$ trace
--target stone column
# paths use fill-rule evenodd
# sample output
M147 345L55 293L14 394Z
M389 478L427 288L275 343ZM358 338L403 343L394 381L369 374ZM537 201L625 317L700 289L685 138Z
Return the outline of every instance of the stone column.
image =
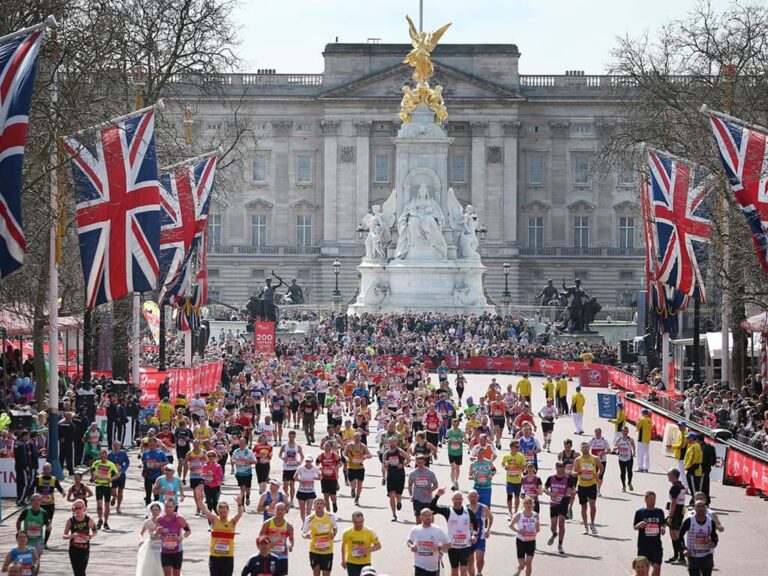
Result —
M356 157L355 208L355 219L352 225L356 229L358 224L361 222L368 210L370 199L370 131L371 123L368 121L356 121L354 125L356 137L355 143Z
M338 133L339 121L321 121L321 128L323 136L324 163L323 176L323 228L322 247L337 246L338 240L338 148Z
M521 123L516 121L502 123L504 141L503 204L503 243L518 243L518 136Z
M273 181L274 199L274 205L268 229L267 240L269 244L280 244L285 245L289 243L291 236L288 235L295 229L289 226L289 194L291 187L290 176L291 172L290 168L292 160L289 142L293 122L287 121L272 122L272 127L274 163L274 177Z
M471 195L471 202L477 211L479 218L478 223L483 223L487 221L486 208L486 169L485 165L486 157L486 136L488 129L488 122L472 122L470 126L472 135L470 187Z
M568 225L566 209L567 194L569 187L567 171L568 160L567 155L567 140L570 123L566 121L554 121L550 123L551 143L551 162L549 178L549 188L551 192L552 208L550 225L553 243L566 246Z

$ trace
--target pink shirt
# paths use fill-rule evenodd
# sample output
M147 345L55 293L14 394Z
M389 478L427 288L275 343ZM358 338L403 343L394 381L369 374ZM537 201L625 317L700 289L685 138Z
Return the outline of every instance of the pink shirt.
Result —
M220 487L223 476L223 472L222 468L218 463L214 462L215 463L206 463L202 469L201 475L204 480L204 485L213 488Z

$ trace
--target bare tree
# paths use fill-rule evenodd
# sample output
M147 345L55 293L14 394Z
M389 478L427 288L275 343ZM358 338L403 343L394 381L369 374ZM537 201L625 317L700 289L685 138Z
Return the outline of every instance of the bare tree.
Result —
M209 81L235 69L239 63L233 52L236 41L232 16L235 0L131 0L113 1L93 0L6 0L0 13L0 35L41 21L52 12L59 22L58 30L41 51L27 142L22 204L28 248L25 267L0 282L0 307L25 313L34 324L34 351L39 400L46 389L43 341L48 312L47 299L49 228L59 218L63 235L60 295L67 309L75 313L84 311L83 280L75 221L75 194L67 177L67 159L59 156L60 205L66 208L63 215L53 213L49 204L49 174L54 167L49 159L57 138L130 111L134 105L137 80L141 80L144 99L148 104L167 94L172 99L166 113L159 113L155 131L160 165L200 153L185 142L180 110L183 106L200 107L200 103L221 93L223 83ZM231 97L231 120L215 144L226 149L215 193L226 194L227 166L238 162L236 142L250 133L245 119L238 112L242 101ZM115 376L128 377L128 335L130 331L130 300L114 303L115 331L113 368ZM58 102L51 102L54 73L58 76ZM181 99L174 100L185 78L189 80Z
M624 77L615 94L620 103L615 131L598 153L598 164L603 169L632 166L642 171L642 159L639 144L648 144L687 159L718 175L723 172L706 117L698 111L703 102L714 109L727 110L744 120L765 125L768 118L768 10L764 3L732 3L720 13L704 0L683 19L665 24L653 35L618 38L610 72ZM711 286L720 289L727 285L731 295L731 326L734 342L731 382L740 383L743 379L746 336L741 326L746 304L768 307L768 290L753 248L750 234L731 191L722 179L715 189L717 204L724 203L728 206L728 227L724 227L725 213L716 210L714 216L714 239L709 262ZM739 265L723 266L723 246L729 246L731 261Z

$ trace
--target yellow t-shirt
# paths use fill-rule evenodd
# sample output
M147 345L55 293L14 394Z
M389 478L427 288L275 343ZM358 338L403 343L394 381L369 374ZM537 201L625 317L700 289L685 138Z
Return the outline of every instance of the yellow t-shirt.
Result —
M702 475L702 471L701 464L703 460L703 453L700 445L695 442L690 442L687 447L684 459L684 465L687 470L694 467L694 475L697 477Z
M363 469L366 455L366 450L364 446L360 449L356 449L353 445L349 445L346 451L346 453L348 460L348 468L355 470Z
M215 557L234 557L234 546L235 530L231 520L224 522L217 518L212 527L211 531L210 556Z
M597 482L597 472L598 468L597 459L591 455L589 456L580 456L575 460L574 465L573 473L577 478L577 486L588 487L595 485Z
M174 410L170 403L160 402L157 407L157 416L160 423L168 422L171 420Z
M502 466L506 471L506 480L508 483L521 484L523 471L527 463L525 456L519 452L514 455L510 453L504 456L502 460Z
M346 553L346 561L348 564L363 565L369 565L371 561L370 547L379 543L377 535L369 529L363 528L358 531L352 527L345 530L342 540Z
M306 519L310 534L310 545L309 549L310 553L319 554L333 554L333 523L328 512L322 518L318 518L313 514Z
M651 443L652 432L653 426L652 421L648 416L644 416L637 420L636 428L639 434L638 441L644 443Z
M545 393L545 398L549 399L550 398L554 399L555 390L555 386L554 382L550 380L545 382L542 387Z
M517 382L516 391L519 395L524 396L531 396L531 384L529 379L523 378Z
M585 398L581 392L576 392L572 397L572 403L574 406L577 413L584 413Z
M210 439L211 435L211 428L207 426L206 427L198 426L194 431L194 438L201 440L206 440Z
M558 380L556 385L557 389L557 395L560 397L566 397L568 390L568 382L566 378L562 378Z

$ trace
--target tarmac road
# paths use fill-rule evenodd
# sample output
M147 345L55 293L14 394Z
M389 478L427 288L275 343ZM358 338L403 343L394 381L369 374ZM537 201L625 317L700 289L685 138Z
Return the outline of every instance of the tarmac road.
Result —
M631 574L629 566L636 553L636 535L632 528L633 512L642 505L645 490L656 490L658 506L663 507L668 489L665 471L676 463L663 455L660 441L651 445L651 472L635 475L633 493L621 493L616 456L609 456L606 478L598 503L598 536L582 535L577 504L574 509L575 520L566 524L565 557L558 555L556 548L547 546L549 516L546 504L542 506L542 526L533 574L577 574L595 576L611 576ZM714 556L717 569L721 574L751 576L765 573L768 544L768 502L755 497L746 497L744 489L713 484L713 509L718 512L726 529ZM144 515L143 488L135 453L130 453L132 458L122 515L110 517L111 532L99 532L93 543L88 573L103 576L126 576L134 574L139 530ZM405 543L413 523L410 503L405 501L399 523L392 523L387 497L381 483L378 460L368 460L365 485L360 506L366 517L366 524L379 535L383 549L374 554L374 564L382 575L401 576L412 574L412 556ZM494 530L488 542L484 575L490 576L511 574L515 566L514 537L507 526L504 473L495 476L493 492ZM181 506L180 512L190 523L193 533L184 543L184 575L208 575L209 538L206 520L194 516L194 501L189 497ZM66 542L61 539L65 520L68 516L68 505L59 498L50 549L43 555L41 574L71 574ZM236 544L235 574L239 574L248 557L257 552L254 541L261 524L261 516L254 511L257 498L253 496L251 508L240 523ZM339 531L335 551L333 574L345 574L340 565L340 533L351 525L350 516L355 508L348 489L342 485L337 516ZM585 389L586 403L584 426L587 433L601 424L609 441L613 436L610 425L597 417L597 389ZM289 562L291 576L311 574L308 559L308 542L299 537ZM581 437L575 436L571 418L566 416L556 422L552 446L559 451L566 436L573 438L576 449ZM484 393L492 375L469 375L465 394L477 398ZM4 556L14 544L15 516L0 526L0 551ZM443 486L449 486L449 466L444 448L433 468ZM552 473L556 455L540 454L540 477L544 480ZM533 411L537 412L545 402L540 378L533 378ZM234 479L227 475L222 498L232 502L237 491ZM662 574L685 576L686 567L663 565ZM294 508L287 516L298 532L300 522L298 510ZM469 486L466 457L460 487L465 493ZM519 377L499 375L497 379L504 389L507 383L515 383ZM671 545L665 536L665 558L671 555ZM316 430L325 431L325 418L321 417ZM273 460L273 475L279 475L276 455ZM14 505L6 499L3 506L6 514ZM448 506L449 499L447 494L441 502ZM506 437L502 441L503 449L509 444ZM317 454L317 446L306 450ZM92 501L90 511L95 515L95 505ZM304 442L303 434L299 431L299 441ZM445 557L445 574L449 573Z

